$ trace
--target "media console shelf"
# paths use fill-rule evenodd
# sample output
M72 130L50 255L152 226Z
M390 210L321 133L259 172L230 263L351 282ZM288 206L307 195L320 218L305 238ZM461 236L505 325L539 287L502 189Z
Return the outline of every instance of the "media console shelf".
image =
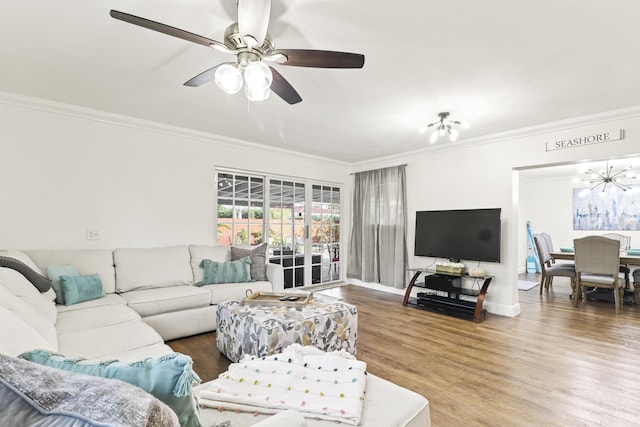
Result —
M486 314L486 310L482 308L486 293L493 276L476 277L463 273L459 275L440 272L435 270L414 268L408 270L415 273L407 287L403 300L403 306L409 306L427 309L435 309L450 314L466 316L473 316L473 320L478 324ZM473 279L483 281L481 289L462 288L462 280L468 280ZM426 292L419 292L416 298L410 297L411 292L414 287L424 288ZM418 279L424 274L424 281L418 283ZM460 298L466 296L472 298ZM441 295L446 292L446 296Z

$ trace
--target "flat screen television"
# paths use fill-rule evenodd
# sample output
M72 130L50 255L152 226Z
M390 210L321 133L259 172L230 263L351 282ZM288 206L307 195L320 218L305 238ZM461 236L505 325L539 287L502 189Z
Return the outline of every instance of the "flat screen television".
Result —
M501 234L501 208L483 209L445 210L420 211L416 212L415 245L414 255L428 257L445 258L455 261L463 260L489 262L500 262Z

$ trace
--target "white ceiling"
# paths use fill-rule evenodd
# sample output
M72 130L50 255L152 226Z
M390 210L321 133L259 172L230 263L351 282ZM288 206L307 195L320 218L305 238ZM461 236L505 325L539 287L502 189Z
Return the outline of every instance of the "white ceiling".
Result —
M400 2L372 0L273 0L270 30L277 47L335 50L362 53L366 58L363 70L336 70L275 66L301 95L304 101L292 107L274 95L264 103L248 103L243 94L225 95L213 83L197 88L183 87L185 81L216 64L232 60L231 56L202 46L113 19L108 14L112 8L222 41L225 28L236 19L236 0L68 0L57 2L34 0L4 0L0 20L0 91L43 98L353 163L428 147L428 134L418 132L424 124L434 121L439 111L450 111L452 118L469 122L473 127L462 131L458 144L474 138L561 120L640 105L640 57L637 52L640 35L640 1L634 0L447 0L407 0Z

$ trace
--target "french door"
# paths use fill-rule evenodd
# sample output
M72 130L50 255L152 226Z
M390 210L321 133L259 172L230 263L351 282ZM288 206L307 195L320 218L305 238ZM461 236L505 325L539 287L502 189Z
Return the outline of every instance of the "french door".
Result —
M285 288L295 288L332 282L340 279L340 223L341 191L338 186L293 179L217 171L217 225L219 245L242 244L256 245L265 242L269 243L269 262L283 265L285 279Z

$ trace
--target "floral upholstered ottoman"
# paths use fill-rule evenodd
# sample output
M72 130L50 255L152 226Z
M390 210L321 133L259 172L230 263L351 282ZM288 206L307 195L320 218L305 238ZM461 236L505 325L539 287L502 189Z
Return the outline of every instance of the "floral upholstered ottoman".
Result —
M313 346L325 351L344 350L352 354L356 354L357 336L357 310L355 306L326 295L314 294L313 300L307 306L270 306L245 304L241 301L233 300L219 304L217 308L217 344L219 351L232 361L237 363L244 355L264 356L280 353L291 344L296 343L306 346Z

